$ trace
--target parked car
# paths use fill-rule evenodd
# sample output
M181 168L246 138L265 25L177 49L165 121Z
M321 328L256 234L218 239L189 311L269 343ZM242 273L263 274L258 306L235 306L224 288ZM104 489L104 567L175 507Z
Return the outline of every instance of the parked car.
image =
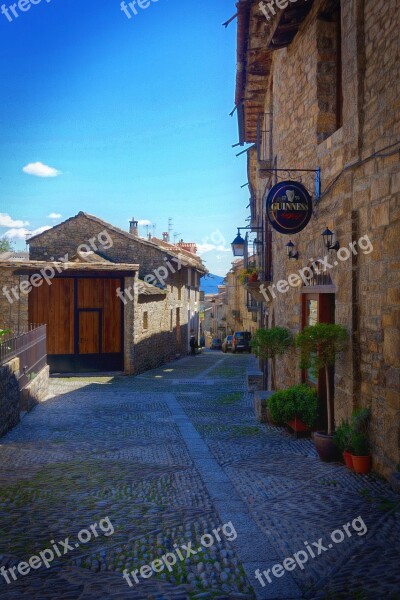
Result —
M214 338L211 343L211 349L214 350L221 350L222 348L222 344L221 339L217 338Z
M232 353L247 351L247 352L251 353L251 347L250 343L251 339L251 333L246 331L242 332L235 332L233 336L232 345Z
M222 344L222 349L225 354L226 352L227 354L228 350L232 350L233 335L230 335L228 336L227 336Z

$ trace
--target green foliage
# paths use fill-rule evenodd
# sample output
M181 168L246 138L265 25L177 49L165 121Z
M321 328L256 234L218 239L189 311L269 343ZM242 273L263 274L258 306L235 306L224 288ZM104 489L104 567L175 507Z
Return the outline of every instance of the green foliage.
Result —
M6 237L2 237L1 239L0 237L0 253L7 252L12 252L14 249L13 243L7 238Z
M289 348L293 346L293 338L292 334L288 329L281 327L276 327L269 329L260 329L255 333L251 342L251 346L256 356L263 360L272 359L279 355L283 355Z
M283 424L293 420L297 415L310 429L314 425L318 415L318 400L316 391L303 383L275 393L268 399L268 405L272 418L276 423Z
M234 405L239 404L242 398L242 394L239 392L233 392L233 393L225 395L219 400L219 403L225 405Z
M0 329L0 338L8 334L9 333L11 333L11 330L6 330Z
M352 451L353 455L358 456L365 456L369 455L370 450L368 436L363 433L353 431L351 438L351 443Z
M246 268L241 270L238 277L240 283L244 284L245 283L251 278L258 275L260 271L261 270L257 268L254 263L250 265Z
M257 436L261 434L261 429L257 426L234 426L233 429L233 435L237 437L242 436Z
M351 420L351 443L352 453L356 456L366 456L370 454L369 437L369 428L371 416L371 411L367 407L362 409L358 409L353 412Z
M357 409L353 412L351 420L352 429L357 433L362 433L368 436L369 430L369 426L371 417L371 413L370 409L366 408Z
M349 337L347 330L343 326L336 324L330 324L320 323L315 325L306 327L296 337L295 343L300 350L300 368L307 370L311 368L315 376L318 376L320 370L324 368L334 366L336 355L344 350L347 344Z
M352 433L352 428L351 424L347 421L345 421L337 428L333 439L335 444L341 452L348 451L352 451L351 443Z

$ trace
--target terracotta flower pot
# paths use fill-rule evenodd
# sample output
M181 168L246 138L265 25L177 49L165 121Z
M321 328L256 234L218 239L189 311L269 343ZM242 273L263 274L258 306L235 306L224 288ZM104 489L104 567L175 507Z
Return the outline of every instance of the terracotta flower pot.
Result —
M309 431L309 427L298 417L296 416L295 418L287 423L289 427L295 431L296 432L305 432Z
M322 461L327 462L332 462L340 460L340 459L337 447L334 443L332 435L328 435L322 432L314 432L313 437L316 449L319 456Z
M249 281L252 282L257 282L258 280L258 274L252 274L254 275L250 276Z
M343 454L344 461L346 466L351 470L354 470L353 461L351 453L347 451L344 451Z
M352 459L354 470L356 473L363 474L368 474L371 470L371 456L358 456L352 455Z

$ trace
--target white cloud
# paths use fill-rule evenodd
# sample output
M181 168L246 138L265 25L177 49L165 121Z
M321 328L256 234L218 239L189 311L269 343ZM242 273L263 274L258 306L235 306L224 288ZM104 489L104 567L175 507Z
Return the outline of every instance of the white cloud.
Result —
M4 213L0 213L0 227L15 228L20 228L25 227L30 224L29 223L28 221L16 220L12 219L8 214Z
M4 233L4 237L11 239L20 239L25 240L27 236L30 237L37 235L51 228L50 226L42 226L32 231L25 228L14 228L10 229Z
M51 219L56 220L62 218L62 215L58 213L52 212L46 217L49 219Z
M224 252L231 252L231 248L223 246L224 245L218 245L207 243L200 243L202 244L197 244L198 252L199 256L213 251Z
M151 226L152 224L152 222L148 220L139 220L138 223L139 226Z
M23 172L30 175L43 178L49 178L56 177L62 174L60 171L52 167L46 165L40 162L30 163L23 167Z

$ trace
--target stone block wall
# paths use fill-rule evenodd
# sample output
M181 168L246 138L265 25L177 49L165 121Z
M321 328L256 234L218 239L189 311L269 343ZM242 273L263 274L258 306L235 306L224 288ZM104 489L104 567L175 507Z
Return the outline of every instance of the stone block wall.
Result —
M20 372L19 358L15 358L0 367L0 436L4 435L8 431L18 424L20 417L20 394L18 380Z
M31 383L22 390L20 394L20 409L23 411L29 412L35 405L45 400L49 393L49 366L45 366L36 376Z
M16 277L12 275L12 271L8 269L0 269L0 329L10 329L16 333L18 330L18 325L22 328L26 327L28 323L28 295L19 293L19 284L28 279L27 276ZM11 289L16 287L18 288L15 292L18 298L17 299Z
M320 0L315 3L290 47L273 52L271 80L273 84L272 97L266 97L266 111L272 104L274 125L273 148L278 167L321 168L323 196L314 208L314 216L305 230L291 238L300 253L299 261L287 260L285 247L289 238L272 231L273 283L283 280L317 258L323 258L327 253L322 243L322 232L327 225L336 235L342 248L367 235L373 246L373 252L353 254L330 271L336 290L336 321L347 328L351 337L349 348L337 361L335 373L335 417L337 424L349 416L354 408L368 406L372 411L371 439L375 469L386 475L400 462L400 286L398 250L400 235L400 164L398 150L390 155L370 158L372 154L400 140L400 63L398 55L398 32L400 28L399 1L342 0L343 126L335 131L332 115L332 99L333 71L328 68L335 50L333 24L319 17L327 2ZM285 294L279 294L269 304L269 323L289 327L295 334L302 326L301 290L292 288ZM295 356L291 355L277 362L278 386L285 387L301 381L301 371L292 367ZM267 181L254 168L254 151L250 153L250 171L259 209L264 205ZM304 174L303 183L314 193L314 181ZM331 263L338 257L331 251ZM381 154L389 154L392 148L387 148Z

